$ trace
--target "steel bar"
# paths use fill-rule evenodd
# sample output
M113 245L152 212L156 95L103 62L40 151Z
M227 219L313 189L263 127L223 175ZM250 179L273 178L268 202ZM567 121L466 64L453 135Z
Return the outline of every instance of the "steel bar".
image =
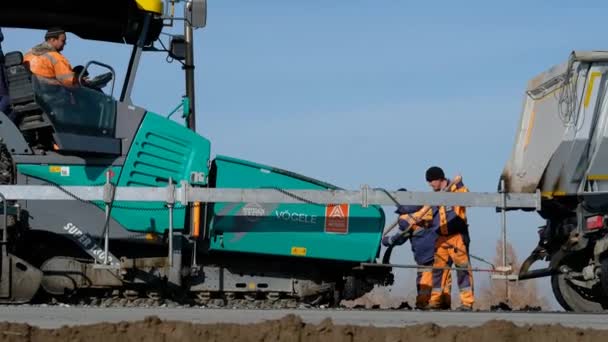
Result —
M7 201L4 195L0 192L0 197L3 203L3 226L2 241L0 253L0 280L0 298L9 298L11 295L11 269L10 271L11 263L11 258L9 257L8 248L7 215L8 206L7 205ZM3 277L7 277L9 279L1 279Z
M378 267L395 268L418 269L435 270L433 269L444 270L450 270L459 271L457 270L466 271L476 272L499 273L505 273L494 269L478 268L452 267L447 266L445 267L439 267L419 265L403 264L388 264L366 263L362 263L358 266L362 268L369 267Z
M340 203L351 204L388 205L394 205L394 201L384 192L377 190L356 191L342 190L292 190L233 188L195 188L187 187L183 186L175 189L175 196L184 204L195 202L215 203L219 202L238 203L245 202L268 203L311 203L321 205ZM466 193L422 192L406 192L397 191L389 193L401 204L410 205L435 205L502 208L504 195L505 208L540 208L541 198L538 192L534 194L512 193L501 194L497 193L470 192ZM79 199L89 201L103 199L103 186L69 186L61 187L50 185L0 185L0 191L10 200L72 200ZM154 201L165 202L167 191L165 187L115 187L115 201Z
M104 265L108 265L109 247L110 226L109 223L105 229L104 236ZM107 223L109 218L110 212L110 208L109 204L105 204L105 215L106 221Z
M3 228L2 241L3 245L7 245L8 235L7 230L8 226L7 213L8 208L7 201L5 197L1 192L0 194L0 199L2 200L3 206Z
M501 217L501 222L502 244L502 264L503 268L507 268L507 234L506 211L506 194L505 183L504 179L501 179L500 184L500 192L502 196ZM505 302L509 303L510 294L509 293L509 280L505 276Z
M106 226L104 228L104 255L103 260L104 260L103 264L108 266L109 249L110 227L110 213L112 201L112 184L110 183L111 177L109 172L106 172L106 182L104 188L103 194L103 198L105 205L105 222Z
M175 188L172 180L170 177L169 181L169 185L167 189L166 200L166 204L169 210L168 215L169 232L168 233L168 254L169 266L172 267L173 265L173 242L174 220L174 214L175 192Z
M168 239L169 251L168 255L169 261L169 267L173 266L173 225L174 221L173 208L173 204L168 204L169 212L169 233Z
M186 96L188 97L190 108L188 108L187 127L196 133L196 109L195 105L196 101L195 94L194 53L193 36L193 26L186 20L184 20L184 36L186 44L185 59L183 67L185 71L185 82ZM190 2L187 1L185 10L188 11L192 10Z

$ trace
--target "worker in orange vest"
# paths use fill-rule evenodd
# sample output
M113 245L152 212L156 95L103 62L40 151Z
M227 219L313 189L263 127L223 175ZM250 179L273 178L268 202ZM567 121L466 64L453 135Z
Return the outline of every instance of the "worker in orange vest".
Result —
M31 72L41 81L51 84L62 85L68 87L72 87L78 84L77 78L67 58L61 53L66 44L66 32L60 28L50 28L45 35L45 41L33 47L24 57L24 63L28 65Z
M435 247L433 278L433 286L429 303L430 308L440 308L442 296L445 290L443 285L443 269L454 264L457 268L457 280L460 292L460 300L461 304L457 309L461 311L471 311L474 303L473 280L468 249L469 243L468 225L465 206L433 206L433 226L436 227L438 236ZM442 169L434 165L426 171L426 179L433 191L440 191L448 186L451 182L446 178ZM468 192L467 188L461 181L450 185L449 192Z
M437 237L437 231L431 224L433 219L431 210L425 210L422 206L410 205L399 205L395 213L399 214L398 225L398 232L392 235L386 235L382 240L382 244L387 247L394 245L401 245L410 239L411 247L416 264L422 267L417 271L416 284L417 291L416 302L416 308L421 310L428 309L433 285L432 281L433 277L433 273L432 269L426 268L433 266L434 254ZM445 290L441 300L440 308L448 310L451 306L451 273L447 270L443 272L442 282L442 286ZM398 191L408 191L403 188Z

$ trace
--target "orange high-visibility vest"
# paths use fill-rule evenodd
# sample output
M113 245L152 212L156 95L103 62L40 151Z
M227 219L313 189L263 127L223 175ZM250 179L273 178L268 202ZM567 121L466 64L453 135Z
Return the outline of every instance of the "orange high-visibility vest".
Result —
M462 232L468 224L467 222L466 207L462 206L437 206L433 208L434 210L434 220L439 229L438 233L441 235L449 235ZM468 188L461 182L453 184L449 190L451 192L469 192Z
M31 72L36 76L52 83L57 83L66 86L72 86L76 85L77 81L70 64L64 56L58 52L54 51L50 51L40 55L36 55L30 52L27 53L24 58L24 63L27 63Z

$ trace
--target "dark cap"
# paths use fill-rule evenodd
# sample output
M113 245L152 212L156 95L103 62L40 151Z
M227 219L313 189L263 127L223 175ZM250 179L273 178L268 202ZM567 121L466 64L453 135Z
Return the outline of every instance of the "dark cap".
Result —
M445 175L443 171L440 167L434 166L433 166L426 170L426 178L427 182L430 182L436 180L440 180L445 179Z
M61 29L63 28L55 27L53 27L48 29L45 35L45 39L53 38L57 38L58 37L62 34L65 34L65 30Z
M421 207L420 206L412 205L400 205L396 207L395 213L400 215L409 214L415 213L416 211L420 210Z

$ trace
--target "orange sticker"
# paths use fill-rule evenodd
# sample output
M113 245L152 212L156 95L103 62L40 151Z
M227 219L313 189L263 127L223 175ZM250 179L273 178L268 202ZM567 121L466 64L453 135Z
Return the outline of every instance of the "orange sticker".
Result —
M295 246L291 248L291 254L297 256L306 256L307 252L307 248L303 247L295 247Z
M326 207L325 218L325 232L332 233L338 233L347 234L349 225L349 204L328 204Z

